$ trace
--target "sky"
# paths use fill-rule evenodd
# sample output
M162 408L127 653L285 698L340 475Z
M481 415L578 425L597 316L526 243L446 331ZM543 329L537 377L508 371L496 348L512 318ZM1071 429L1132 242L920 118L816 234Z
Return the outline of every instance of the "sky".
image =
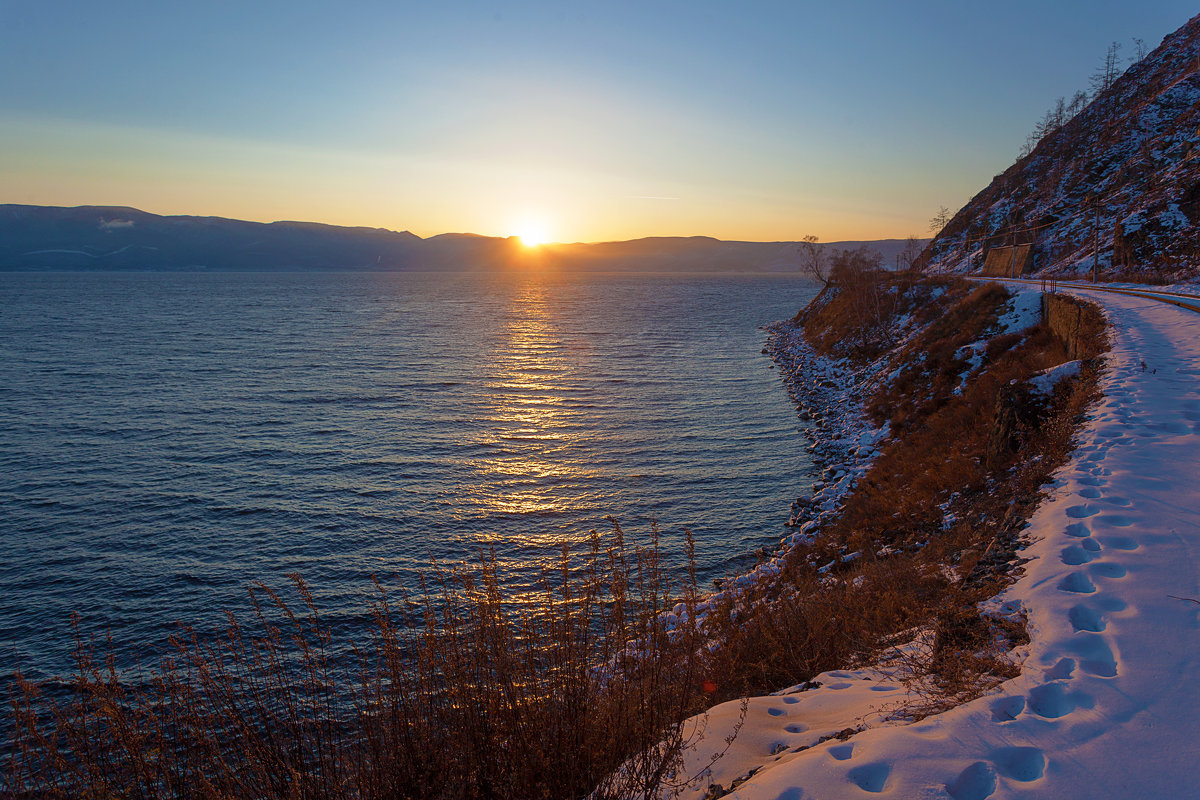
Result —
M1196 13L1191 3L1166 0L1143 2L872 0L761 2L623 2L438 2L219 0L183 3L124 0L0 0L0 202L46 205L125 205L156 213L210 215L262 221L287 219L409 230L423 237L451 231L571 241L620 240L652 235L705 235L734 240L791 241L812 233L825 242L927 235L929 221L942 205L955 211L1013 161L1026 135L1055 99L1085 87L1109 43L1141 38L1151 49Z

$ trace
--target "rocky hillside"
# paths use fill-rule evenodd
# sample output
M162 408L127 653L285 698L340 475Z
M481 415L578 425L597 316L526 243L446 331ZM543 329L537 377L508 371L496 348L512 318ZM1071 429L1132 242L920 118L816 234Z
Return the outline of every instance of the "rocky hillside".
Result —
M1032 256L1024 271L1065 276L1092 270L1094 249L1102 277L1141 280L1184 279L1200 273L1200 22L1199 15L1163 40L1161 45L1119 77L1078 114L1043 137L1033 150L996 178L955 215L922 256L931 271L971 272L981 269L991 249L1030 243Z

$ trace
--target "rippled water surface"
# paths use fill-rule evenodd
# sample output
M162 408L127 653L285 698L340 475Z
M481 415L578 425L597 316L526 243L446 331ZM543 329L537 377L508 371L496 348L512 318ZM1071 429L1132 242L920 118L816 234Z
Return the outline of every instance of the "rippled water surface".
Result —
M519 584L564 541L580 542L611 513L636 534L658 519L669 553L679 554L683 527L695 531L702 581L746 567L756 549L779 541L792 499L811 478L792 407L762 348L762 325L793 314L813 293L807 284L789 277L543 277L351 273L291 274L0 274L0 673L18 664L35 673L67 665L71 612L79 613L83 633L111 631L120 649L162 641L176 620L215 625L219 608L246 608L246 586L259 579L276 586L292 571L307 578L333 625L354 626L371 575L408 577L432 560L463 560L488 544Z

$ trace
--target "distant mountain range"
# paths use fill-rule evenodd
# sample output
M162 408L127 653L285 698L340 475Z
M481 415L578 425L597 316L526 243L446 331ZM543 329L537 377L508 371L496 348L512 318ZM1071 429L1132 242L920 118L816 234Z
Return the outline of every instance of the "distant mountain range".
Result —
M1048 113L1039 143L964 206L935 238L922 256L930 271L975 271L983 266L990 251L1015 246L1014 264L1031 254L1028 271L1066 276L1091 269L1095 261L1104 276L1138 279L1187 279L1200 273L1200 15L1166 37L1160 46L1114 79L1076 115ZM1001 250L991 262L1008 263L1007 251Z
M535 262L582 270L648 272L792 272L799 269L797 242L733 242L704 237L653 237L621 242L552 244L529 251L514 238L487 237L470 234L446 234L425 238L403 231L294 222L259 223L212 217L154 215L130 207L0 205L0 270L332 270L345 269L450 271L495 269ZM864 244L879 251L887 264L893 264L906 241L896 240L824 243L825 248L853 248Z

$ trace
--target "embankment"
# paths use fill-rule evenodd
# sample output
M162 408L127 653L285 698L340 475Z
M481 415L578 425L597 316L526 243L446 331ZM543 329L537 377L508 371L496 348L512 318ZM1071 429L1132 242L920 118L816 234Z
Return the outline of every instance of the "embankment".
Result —
M760 783L779 789L768 775L818 746L837 762L855 755L854 737L871 728L903 724L958 706L1019 674L1028 639L1021 607L994 601L1020 575L1027 520L1044 497L1055 469L1067 461L1089 404L1094 400L1105 342L1103 320L1093 307L991 284L880 274L843 275L791 321L772 326L770 344L813 450L827 467L811 493L798 499L779 574L759 583L735 612L715 661L751 700L714 706L704 722L715 739L737 731L728 752L682 797L715 797ZM863 764L848 771L860 789L878 793L888 786L888 768Z
M1047 300L1053 314L1044 315L1041 295L1032 291L1012 292L998 285L880 273L851 275L830 286L793 320L771 327L769 349L795 402L800 424L824 473L809 492L796 499L784 553L743 597L715 667L729 696L767 691L805 680L817 672L875 658L900 632L923 626L943 633L938 662L924 666L950 697L973 692L1011 671L997 652L977 659L970 643L981 637L1012 645L1021 639L1020 621L982 618L975 606L1011 581L1024 522L1041 497L1052 470L1067 458L1081 413L1094 396L1103 322L1088 306ZM1069 328L1062 324L1069 307L1075 316ZM956 644L953 640L961 630L975 631Z

